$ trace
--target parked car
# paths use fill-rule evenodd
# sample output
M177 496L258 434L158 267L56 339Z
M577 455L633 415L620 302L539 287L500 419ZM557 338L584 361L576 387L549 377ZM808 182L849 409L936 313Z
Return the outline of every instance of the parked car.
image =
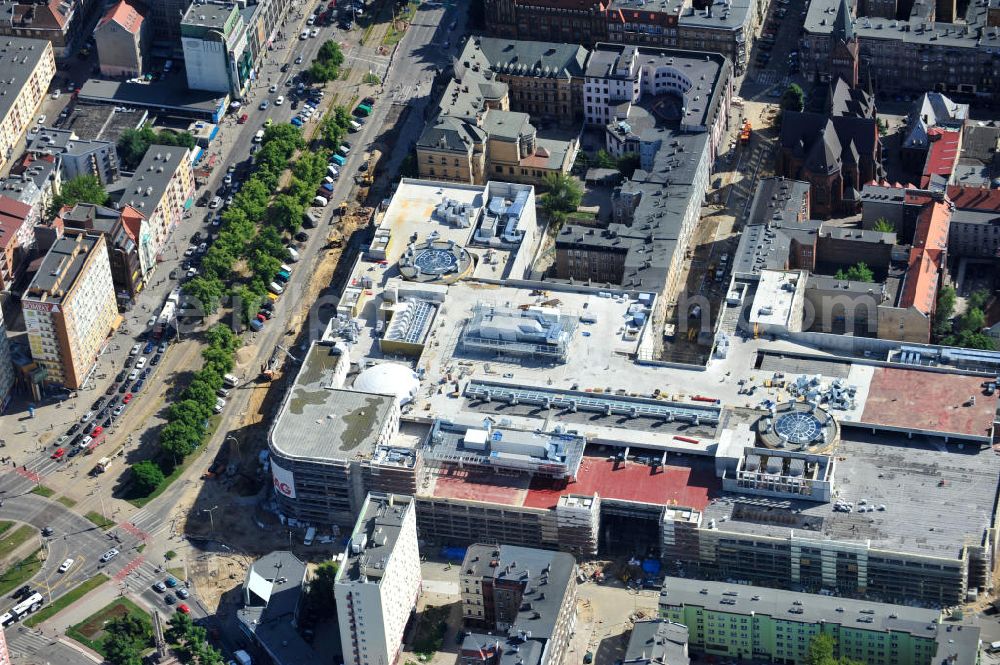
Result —
M63 573L67 572L74 562L74 558L67 558L60 566L58 569L58 573Z
M99 558L102 563L107 563L121 553L114 547L106 552Z
M66 454L66 450L64 448L60 447L50 455L51 459L55 460L59 460Z

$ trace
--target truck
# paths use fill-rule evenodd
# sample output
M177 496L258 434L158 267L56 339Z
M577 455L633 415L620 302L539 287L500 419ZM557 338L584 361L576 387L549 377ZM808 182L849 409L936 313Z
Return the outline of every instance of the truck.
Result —
M238 650L233 653L237 665L252 665L252 660L249 654L244 650Z
M106 472L111 465L112 461L111 457L102 457L97 463L94 468L95 475Z
M365 160L360 168L360 172L356 177L357 184L364 185L371 185L374 179L376 170L379 162L382 156L382 151L378 149L374 149L365 155Z

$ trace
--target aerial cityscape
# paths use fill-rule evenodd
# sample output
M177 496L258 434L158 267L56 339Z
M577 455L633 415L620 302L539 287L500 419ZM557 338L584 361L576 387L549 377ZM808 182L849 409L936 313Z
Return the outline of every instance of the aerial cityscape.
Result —
M1000 665L1000 0L2 0L0 49L0 665L693 665Z

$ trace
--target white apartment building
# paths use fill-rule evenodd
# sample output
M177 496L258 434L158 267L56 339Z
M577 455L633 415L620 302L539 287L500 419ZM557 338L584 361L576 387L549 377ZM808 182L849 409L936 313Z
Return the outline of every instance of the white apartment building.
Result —
M0 97L0 167L5 167L14 155L14 151L25 132L33 124L56 71L56 66L52 44L47 40L5 36L0 43L0 79L3 83L3 93Z
M399 652L405 626L415 608L421 585L420 558L417 541L415 507L412 497L392 494L369 493L359 516L335 584L335 593L344 663L348 665L393 665Z
M174 146L151 145L118 200L119 208L129 206L146 218L143 236L139 238L140 255L153 258L142 262L146 278L156 264L156 257L160 256L173 232L181 222L186 211L193 205L194 181L190 158L190 151L186 148Z
M59 238L47 254L22 299L22 307L32 358L47 370L47 381L60 384L72 389L80 388L107 338L119 318L109 258L105 238L102 234L80 235Z

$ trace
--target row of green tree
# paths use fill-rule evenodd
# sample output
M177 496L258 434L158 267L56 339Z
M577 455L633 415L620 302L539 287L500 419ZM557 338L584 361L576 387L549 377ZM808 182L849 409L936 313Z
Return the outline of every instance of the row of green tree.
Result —
M155 459L141 461L132 466L133 495L145 497L156 491L175 468L204 441L216 401L216 392L223 387L224 376L233 369L235 362L235 352L240 344L240 338L227 326L218 324L207 331L208 346L202 350L203 366L194 376L181 395L179 400L170 406L167 413L167 422L159 433L159 450Z
M952 321L957 295L953 286L947 285L940 289L936 306L934 325L934 333L940 343L945 345L984 350L996 350L996 341L983 331L986 325L985 307L990 297L990 292L984 289L975 291L968 297L966 312Z
M320 48L315 58L308 71L311 80L317 82L325 82L338 79L340 75L340 68L344 61L344 57L342 52L338 43L328 39Z
M292 165L292 178L285 190L272 199L272 193L277 191L282 174L297 151L305 147L300 130L288 123L266 128L261 148L256 154L254 171L222 216L221 230L202 260L200 274L185 285L185 291L198 300L206 313L214 312L227 294L231 295L239 305L244 321L254 315L267 294L267 286L288 256L284 234L293 233L301 227L302 217L326 171L328 154L322 150L302 153Z

